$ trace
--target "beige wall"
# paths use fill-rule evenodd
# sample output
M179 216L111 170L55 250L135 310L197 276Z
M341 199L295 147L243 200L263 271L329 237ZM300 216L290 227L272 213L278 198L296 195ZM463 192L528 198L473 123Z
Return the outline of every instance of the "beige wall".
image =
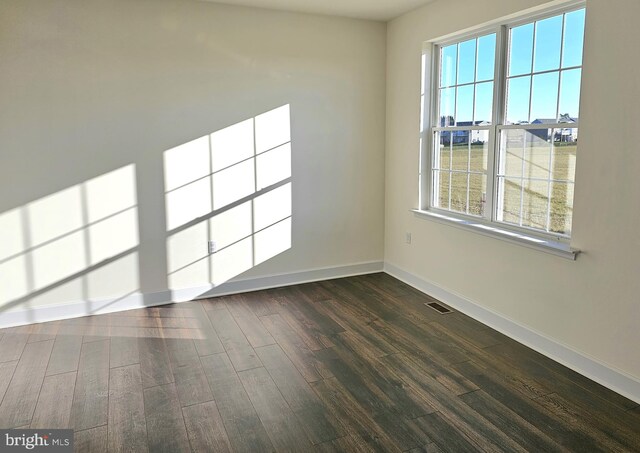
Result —
M291 248L241 275L245 278L383 260L385 76L386 27L384 23L226 6L190 0L51 0L3 0L0 4L0 226L0 286L4 288L0 309L18 309L92 299L124 297L132 291L161 292L168 286L167 230L165 216L164 151L287 104L290 110L292 205ZM183 264L204 255L207 238L194 230L174 244ZM112 225L91 228L90 240L80 230L102 215L116 215ZM182 285L206 285L211 279L196 266ZM188 164L198 152L177 160L177 166ZM204 165L194 162L191 169L197 177ZM134 203L127 215L114 214Z
M640 354L636 351L640 340L640 285L638 259L640 255L640 236L637 231L640 224L640 154L636 149L638 126L640 122L640 67L636 45L640 40L640 29L635 22L640 15L640 3L635 0L617 0L614 6L606 0L588 0L580 122L580 143L577 167L572 246L584 250L575 262L416 217L408 211L418 206L419 111L421 50L422 42L545 3L538 0L440 0L392 21L388 26L386 201L385 261L421 278L453 292L608 366L640 379ZM404 244L405 232L412 232L413 244Z

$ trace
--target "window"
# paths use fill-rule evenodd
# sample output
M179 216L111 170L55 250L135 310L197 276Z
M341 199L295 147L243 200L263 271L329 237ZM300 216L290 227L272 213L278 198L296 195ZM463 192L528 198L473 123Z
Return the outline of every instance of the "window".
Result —
M424 208L458 218L466 218L533 236L551 237L559 241L568 241L571 231L575 166L577 151L580 89L585 9L575 9L505 25L434 45L434 71L430 127L424 129L423 139L432 145L426 147L428 167L423 173Z

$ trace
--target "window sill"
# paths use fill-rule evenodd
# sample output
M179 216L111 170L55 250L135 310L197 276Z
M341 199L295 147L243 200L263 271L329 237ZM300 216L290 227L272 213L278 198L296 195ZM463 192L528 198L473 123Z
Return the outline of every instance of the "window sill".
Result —
M415 216L476 233L533 249L565 258L571 260L575 260L580 251L573 249L568 245L561 242L535 237L493 226L488 225L470 220L462 219L431 211L413 209Z

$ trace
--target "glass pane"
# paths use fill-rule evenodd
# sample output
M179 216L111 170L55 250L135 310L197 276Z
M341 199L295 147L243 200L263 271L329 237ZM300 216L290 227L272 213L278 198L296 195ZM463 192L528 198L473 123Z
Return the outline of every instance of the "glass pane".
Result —
M472 40L461 42L458 47L458 79L457 83L460 84L470 83L474 81L476 54L476 40L472 38Z
M451 210L466 213L467 211L467 173L452 173L451 180Z
M525 134L525 130L515 129L511 129L502 131L500 153L500 175L522 177L523 167L523 159Z
M558 86L559 72L553 72L551 73L541 74L533 76L531 107L531 111L530 120L532 124L542 123L543 124L552 123L556 121L556 117L558 97Z
M520 179L504 178L500 178L499 190L503 201L501 215L501 220L504 222L519 224L520 222L521 196L522 188Z
M535 46L534 57L534 72L558 69L560 64L560 55L562 28L562 22L563 16L561 15L536 22Z
M557 180L563 180L574 181L575 175L575 170L578 132L577 128L554 129L554 140L552 156L552 179Z
M475 113L474 120L476 125L482 123L490 124L492 119L493 89L493 82L484 82L476 85L475 103Z
M486 172L487 168L488 148L489 132L485 130L473 130L471 133L470 162L470 171L482 172Z
M477 69L476 80L478 81L493 80L494 75L496 36L495 34L491 34L478 38Z
M456 88L446 88L440 90L440 126L453 126L454 124L455 93Z
M434 171L434 185L437 189L437 193L434 202L436 206L445 209L449 209L449 201L450 179L450 173L442 171Z
M452 131L452 170L468 171L469 151L469 135L470 131Z
M551 143L552 129L537 129L526 131L525 134L524 165L524 177L529 178L537 178L548 179L550 173Z
M507 123L516 124L526 123L529 119L529 106L531 77L530 76L508 79L507 98Z
M523 202L522 213L522 225L533 228L546 230L547 224L548 196L549 181L524 180Z
M560 99L559 106L559 117L561 122L578 120L579 114L580 88L581 80L581 69L575 69L573 70L563 71L561 77Z
M457 102L455 119L457 125L469 126L472 125L473 115L473 107L474 85L465 85L467 86L458 87L456 99Z
M437 161L435 163L435 168L450 170L450 131L443 131L439 133L439 149L437 157Z
M571 233L571 228L573 205L574 187L573 183L568 183L552 182L551 187L551 199L550 220L549 231L565 234Z
M517 27L511 29L509 56L509 76L513 76L523 74L527 74L531 72L532 64L533 38L534 24L531 23Z
M563 47L563 56L562 67L578 66L582 65L583 46L585 21L585 10L582 9L566 14L565 17Z
M441 54L441 69L440 86L445 87L455 85L456 77L457 48L457 45L452 45L442 48Z
M469 177L469 214L480 216L484 214L486 199L486 175L470 174Z

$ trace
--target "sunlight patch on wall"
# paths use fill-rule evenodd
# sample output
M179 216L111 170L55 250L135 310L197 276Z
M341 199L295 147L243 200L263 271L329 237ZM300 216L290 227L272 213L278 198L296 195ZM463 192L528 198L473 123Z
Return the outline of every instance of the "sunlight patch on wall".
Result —
M164 153L167 225L168 233L167 243L169 287L173 289L198 287L209 284L218 285L291 248L291 141L289 104L278 108L168 150ZM215 244L215 250L208 250L211 241Z
M168 237L167 242L167 249L169 261L168 265L170 270L169 279L169 288L182 288L198 286L209 280L209 273L208 252L206 246L206 242L208 237L207 224L203 222L192 226L176 233Z
M164 153L164 161L165 169L171 168L171 172L165 170L165 181L167 220L167 228L171 230L182 225L190 220L207 214L212 208L211 194L209 176L210 172L209 141L206 136L187 143Z
M135 166L128 165L7 212L0 214L0 236L11 239L0 244L0 310L22 310L34 306L121 297L139 289L137 249L139 242Z
M255 238L255 264L261 263L278 254L283 252L291 247L291 217L289 217L263 230L256 233Z

